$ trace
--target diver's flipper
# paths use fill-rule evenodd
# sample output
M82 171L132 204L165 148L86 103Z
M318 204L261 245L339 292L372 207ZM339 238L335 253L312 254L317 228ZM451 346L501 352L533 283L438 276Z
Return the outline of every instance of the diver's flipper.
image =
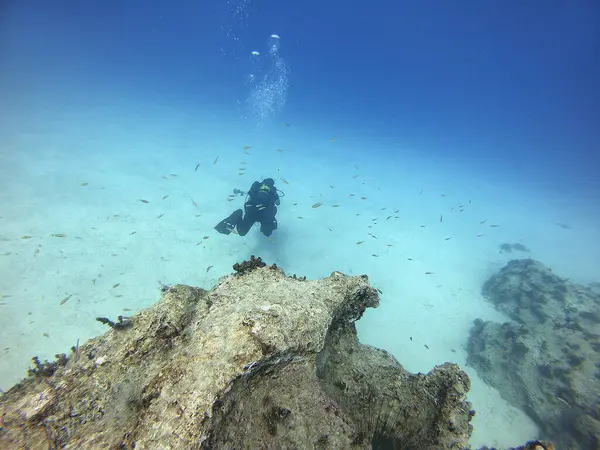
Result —
M243 212L240 208L234 212L228 217L215 226L216 231L222 234L229 235L235 228L238 223L242 218Z

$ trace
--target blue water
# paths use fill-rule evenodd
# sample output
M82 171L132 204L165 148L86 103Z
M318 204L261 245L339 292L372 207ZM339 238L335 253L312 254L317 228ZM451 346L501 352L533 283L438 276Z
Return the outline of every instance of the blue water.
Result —
M524 242L536 258L559 274L582 283L596 282L600 261L600 125L600 86L599 33L600 9L593 1L501 2L378 2L172 1L5 1L0 6L0 317L0 387L5 390L23 376L31 356L49 357L106 330L92 319L149 306L158 299L157 281L210 287L236 263L255 253L289 271L317 279L337 270L352 274L366 273L384 293L380 309L368 312L358 326L362 341L391 350L408 370L425 371L448 360L465 365L464 344L474 318L503 320L479 295L482 283L512 258L497 251L502 242ZM244 237L216 235L213 226L241 204L241 200L226 201L233 188L248 189L253 180L271 176L285 193L278 215L279 228L269 241L255 229ZM473 380L472 399L478 412L472 444L509 446L538 435L534 424L467 369ZM434 349L426 353L410 344L409 335ZM422 275L433 270L437 280Z

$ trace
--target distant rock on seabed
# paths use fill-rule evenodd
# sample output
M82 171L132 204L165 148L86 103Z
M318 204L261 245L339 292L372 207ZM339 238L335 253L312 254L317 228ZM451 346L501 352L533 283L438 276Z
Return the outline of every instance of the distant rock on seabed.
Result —
M408 374L390 353L358 343L355 326L367 307L378 307L379 297L366 276L350 277L336 271L325 279L313 281L287 276L277 266L266 267L258 257L234 266L235 274L222 278L211 291L182 285L164 286L161 301L131 318L100 319L112 327L107 333L71 350L70 356L58 355L55 362L41 362L36 358L28 377L0 398L0 448L5 449L307 449L467 449L473 412L465 397L470 387L469 377L455 364L446 363L425 374Z
M536 260L511 260L500 272L489 279L484 286L482 294L513 321L501 324L476 320L468 343L469 363L487 383L497 388L503 397L513 405L523 410L535 421L546 436L556 442L559 447L572 450L600 450L600 298L596 283L586 286L577 285L552 273L549 269Z

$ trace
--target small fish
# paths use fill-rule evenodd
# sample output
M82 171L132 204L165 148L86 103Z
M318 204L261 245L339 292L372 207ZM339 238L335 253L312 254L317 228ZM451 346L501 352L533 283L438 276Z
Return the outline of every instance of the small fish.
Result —
M289 183L286 179L282 178L280 178L283 183L287 185L289 185Z
M337 138L337 136L334 136L330 138L329 141L330 143L335 141Z
M0 294L0 299L10 298L12 296L8 294L2 294L1 296Z
M413 336L409 337L410 341L414 340L413 339L412 337Z
M423 191L422 189L419 193L419 195L422 195Z
M282 126L287 127L291 126L290 125L289 123L283 123Z
M339 204L335 204L331 206L334 208L336 208L340 206Z
M178 177L178 174L172 173L170 173L169 176L174 177Z
M232 197L228 197L227 200L229 202L233 201L235 199Z
M314 204L313 203L312 208L317 208L323 205L321 204L323 203L319 202Z
M129 235L133 235L137 233L137 231L131 231L133 232L129 233Z
M352 193L348 195L351 197L353 197L357 194Z
M335 186L334 185L330 185L328 186L332 189L335 189Z
M117 283L112 286L113 289L118 287L120 284L121 283Z
M210 236L207 235L203 236L203 240L209 239L209 237Z
M200 163L198 163L195 167L194 171L196 172L200 166Z
M20 238L23 240L25 240L33 238L33 236L29 235L25 235Z
M426 226L424 225L420 225L421 228L426 228Z
M158 219L162 218L164 215L164 213L162 213L158 215L157 218Z
M433 272L431 272L429 271L424 273L427 275L431 275L435 273Z
M351 178L355 179L359 177L359 175L355 175Z
M394 216L389 215L391 216L387 216L386 219L387 220L388 220Z
M380 256L376 254L372 254L373 257L378 257Z
M215 266L211 265L207 267L206 271L207 273Z
M265 207L267 206L261 206L257 208L259 209L257 210L261 211L267 208Z
M218 156L214 159L213 164L213 165L217 163L219 159L219 156Z
M40 253L40 249L39 248L35 250L33 254L34 257L38 255Z
M167 194L163 196L162 199L163 200L167 199L169 196L169 194Z
M359 241L355 243L357 244L355 245L359 245L365 242L363 241Z
M84 187L88 185L88 183L87 182L83 182L79 185L83 187Z
M297 216L298 219L303 219L305 218L301 216Z
M147 200L143 199L139 199L137 200L143 203L147 204L150 202Z
M451 237L447 237L446 236L445 241L447 241L451 239L453 238Z
M125 312L129 312L132 310L129 308L123 308L122 310Z
M442 193L441 195L442 197L446 197L446 194Z
M475 237L479 237L477 238L484 236L484 234L479 234Z
M239 172L238 175L239 176L245 175L245 172Z
M491 224L490 227L495 228L500 226L496 224Z
M378 238L377 236L370 233L369 234L370 236L375 239L379 239Z
M163 179L168 180L168 178L167 177L163 175L162 178Z
M91 280L92 285L93 284L96 284L96 279L95 278Z
M407 256L407 260L412 261L413 261L413 259L408 257Z
M365 196L361 197L361 200L367 200L367 198L368 197Z
M71 294L67 296L60 301L60 305L62 305L68 301L72 296L72 294Z
M428 349L430 348L425 344L424 343L424 347Z
M484 224L488 221L486 220L482 221L478 224L480 225Z
M285 152L284 151L284 150L279 148L275 150L278 152L281 153Z
M66 236L66 234L60 233L56 233L51 235L54 237L61 238L67 237Z
M251 149L252 147L253 146L247 145L241 148L246 151Z
M197 217L195 218L201 217L201 214L195 214L194 217Z
M393 247L393 244L386 244L386 247Z
M440 215L440 220L439 220L441 224L443 221L443 215Z
M194 207L198 208L198 204L192 199L190 199L192 203L194 206Z
M46 331L44 334L43 332L43 336L47 338L51 337L50 336Z

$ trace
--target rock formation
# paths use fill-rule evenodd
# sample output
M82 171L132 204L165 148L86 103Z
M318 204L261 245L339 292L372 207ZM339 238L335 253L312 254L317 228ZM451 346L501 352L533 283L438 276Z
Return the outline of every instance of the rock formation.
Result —
M286 276L282 270L255 258L234 266L235 274L222 278L211 291L182 285L164 286L161 301L133 317L97 318L112 329L48 363L35 358L29 376L0 398L0 448L5 449L268 449L467 449L474 412L464 399L470 384L469 378L457 365L448 363L434 368L429 374L409 374L389 353L359 343L354 325L368 307L378 307L379 297L366 276L350 277L334 271L328 278L315 281ZM529 450L553 450L553 445L535 440L518 449Z
M112 327L107 333L73 349L69 356L57 354L57 361L43 363L36 359L28 377L0 398L1 423L0 448L154 449L373 448L466 449L471 430L472 406L464 400L471 381L457 365L447 363L426 374L408 374L389 353L358 343L354 324L368 307L378 307L378 292L368 284L367 276L351 277L335 272L323 280L313 281L286 276L281 269L254 259L235 266L236 273L223 278L211 291L180 285L165 287L161 301L131 318L98 319Z
M511 261L484 285L482 294L513 321L501 324L476 320L468 344L469 362L487 383L497 388L506 400L527 412L536 422L546 436L568 449L600 449L600 298L595 285L583 286L574 284L557 276L539 262L528 259Z

